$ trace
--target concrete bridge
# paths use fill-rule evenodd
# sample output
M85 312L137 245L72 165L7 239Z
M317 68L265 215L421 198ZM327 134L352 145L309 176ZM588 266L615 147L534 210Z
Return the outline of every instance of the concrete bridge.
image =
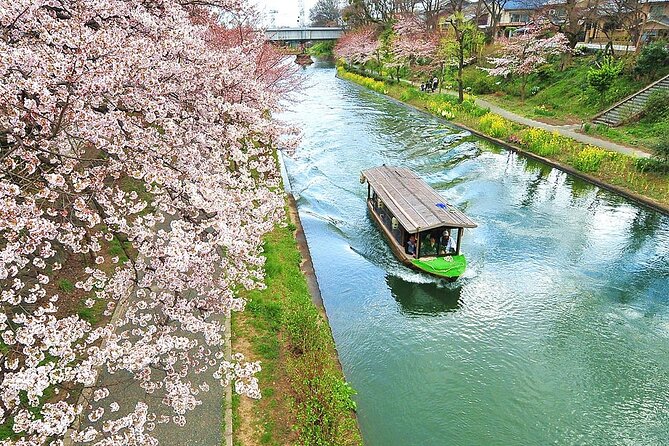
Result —
M336 40L342 35L344 30L343 28L323 27L310 27L306 28L270 28L265 31L266 40L278 42L296 42L303 43L308 41L329 40Z

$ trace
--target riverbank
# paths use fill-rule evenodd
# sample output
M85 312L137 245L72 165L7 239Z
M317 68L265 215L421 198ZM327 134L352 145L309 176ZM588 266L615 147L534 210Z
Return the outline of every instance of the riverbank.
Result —
M605 188L626 196L639 203L669 215L669 175L656 173L649 171L650 164L648 160L582 143L554 132L513 122L477 105L474 98L468 95L462 104L457 104L457 98L449 94L425 93L410 85L392 84L350 71L340 66L337 72L340 77L400 101L416 108L447 120L484 138L513 150L543 161L553 166L571 173Z
M243 352L248 360L261 360L263 369L258 375L263 398L257 402L235 396L233 400L233 432L235 445L246 446L265 444L273 445L292 444L361 445L362 441L355 417L354 391L346 382L340 367L335 346L319 295L314 294L313 288L318 289L314 276L308 276L309 259L301 254L298 246L300 225L294 200L290 200L286 212L289 217L285 227L278 227L265 237L266 275L266 290L249 292L246 311L234 315L232 320L233 351ZM302 236L302 243L306 249L306 242Z

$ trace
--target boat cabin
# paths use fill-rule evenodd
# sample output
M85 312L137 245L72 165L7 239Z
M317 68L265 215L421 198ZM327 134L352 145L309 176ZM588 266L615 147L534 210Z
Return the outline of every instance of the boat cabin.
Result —
M465 228L475 228L477 225L463 213L446 202L441 195L409 169L384 165L363 171L361 175L361 183L368 182L367 205L372 216L388 240L390 245L398 259L409 266L440 277L454 279L463 273L467 263L460 250Z

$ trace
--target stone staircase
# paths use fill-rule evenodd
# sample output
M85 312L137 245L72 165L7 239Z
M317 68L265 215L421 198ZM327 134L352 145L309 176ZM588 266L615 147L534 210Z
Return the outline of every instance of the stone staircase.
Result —
M592 122L596 124L603 124L614 127L626 122L637 116L642 112L648 98L654 91L665 90L669 91L669 74L661 79L651 84L630 96L624 99L608 109L600 113L593 118Z

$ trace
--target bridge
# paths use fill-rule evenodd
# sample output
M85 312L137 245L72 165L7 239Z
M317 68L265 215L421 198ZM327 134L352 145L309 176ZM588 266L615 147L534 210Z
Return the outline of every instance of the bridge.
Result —
M324 27L309 27L307 28L270 28L265 31L266 40L278 42L302 42L324 40L336 40L343 34L344 28Z

